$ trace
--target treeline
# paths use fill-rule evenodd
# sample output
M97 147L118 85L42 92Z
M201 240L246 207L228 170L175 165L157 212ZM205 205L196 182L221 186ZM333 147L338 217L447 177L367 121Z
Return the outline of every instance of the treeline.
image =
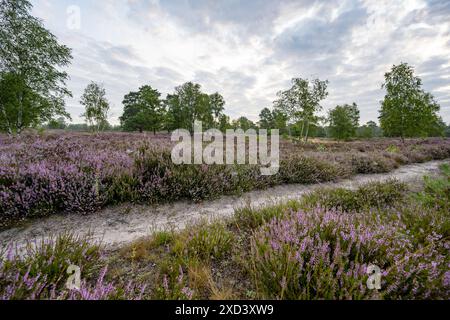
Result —
M328 81L302 79L296 78L292 80L292 87L287 90L279 92L272 108L264 108L259 115L259 120L256 124L244 116L232 121L225 113L225 99L218 93L208 94L203 92L199 84L188 82L178 87L163 100L160 93L149 85L143 86L136 91L128 93L123 99L124 111L120 118L121 124L116 130L131 131L151 131L155 133L159 131L171 131L182 128L193 131L195 120L202 121L205 129L216 128L222 131L229 129L278 129L283 135L295 137L307 142L310 137L330 137L339 140L348 140L352 138L393 137L424 137L449 135L450 129L438 114L440 107L432 95L422 90L422 80L415 76L413 68L404 62L392 68L385 76L385 82L382 86L387 92L381 104L379 126L373 121L360 125L360 112L356 103L339 105L329 111L327 116L319 116L322 109L321 102L328 97ZM91 83L86 89L81 102L86 108L85 116L90 128L97 129L108 129L107 120L108 103L105 97L105 92L100 84Z
M432 95L422 90L422 80L414 75L414 69L405 63L395 66L385 76L383 87L387 92L381 104L379 120L380 127L373 121L361 126L358 105L345 103L330 110L327 116L321 116L322 103L328 96L328 81L293 78L291 88L279 93L272 107L261 110L259 122L255 123L244 116L232 121L225 113L225 100L220 93L205 94L199 84L188 82L178 87L164 98L159 91L149 85L145 85L125 95L123 99L124 110L120 118L120 126L111 126L108 122L110 106L104 87L100 84L92 82L87 86L80 100L86 111L81 115L86 119L86 124L66 124L71 119L65 108L65 99L72 96L66 85L69 75L62 70L72 61L71 49L58 43L57 38L44 27L41 21L30 14L32 6L28 0L0 0L0 130L10 135L20 134L25 128L41 128L64 129L80 131L89 130L99 131L112 130L149 132L169 131L183 128L192 131L196 120L203 122L203 128L232 129L279 129L282 134L297 137L305 141L312 137L330 137L343 140L359 137L368 138L376 136L399 137L421 137L450 135L450 127L446 126L438 114L440 107Z

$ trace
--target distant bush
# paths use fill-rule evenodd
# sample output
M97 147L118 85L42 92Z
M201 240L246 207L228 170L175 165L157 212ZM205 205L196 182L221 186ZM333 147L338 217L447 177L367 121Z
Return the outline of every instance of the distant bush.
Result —
M304 157L292 156L281 162L280 174L284 183L315 183L335 180L342 176L339 167L333 164L322 161L317 159Z
M351 162L351 167L354 173L360 174L364 174L383 173L389 172L398 167L398 164L388 158L379 155L356 154L352 155Z

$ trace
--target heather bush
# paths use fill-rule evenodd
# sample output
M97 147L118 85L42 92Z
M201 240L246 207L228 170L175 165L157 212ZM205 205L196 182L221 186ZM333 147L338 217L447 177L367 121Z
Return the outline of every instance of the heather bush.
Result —
M170 158L171 142L168 135L156 135L111 133L94 135L69 133L65 134L24 135L19 138L0 137L0 227L22 219L58 213L75 213L88 214L108 205L126 202L141 203L153 203L183 199L198 201L218 197L224 194L237 194L256 189L261 189L284 183L315 183L335 180L357 173L372 173L387 172L402 164L450 157L450 142L444 139L408 140L404 143L391 139L383 139L367 142L331 143L317 151L317 144L295 144L285 141L281 142L280 172L274 176L261 176L258 165L174 165ZM387 151L395 149L395 154Z
M255 209L248 206L236 209L234 215L234 223L236 223L239 228L244 229L255 229L260 226L270 221L274 218L278 218L284 215L288 210L292 210L293 207L299 207L299 201L291 201L287 204L280 204L275 206L271 206Z
M50 299L67 300L142 300L146 289L146 285L137 286L137 285L130 281L125 285L117 285L111 282L106 281L105 278L108 268L104 267L101 271L97 279L94 284L90 284L85 281L81 282L80 289L68 290L63 291L60 295L55 297L55 293L54 292Z
M373 230L356 219L356 215L345 215L338 211L329 211L318 209L308 212L298 212L287 218L274 220L259 231L252 241L252 268L253 276L258 285L264 298L275 299L356 299L369 298L371 293L363 285L366 278L366 269L369 263L384 266L394 259L396 255L395 248L406 245L400 240L396 243L392 234L396 232L394 227L387 230Z
M37 299L66 300L137 299L141 299L145 286L138 287L131 282L127 286L116 285L105 280L107 267L103 267L101 247L98 243L92 242L89 236L82 237L67 233L55 237L28 244L25 248L14 248L10 245L6 252L1 253L0 266L0 300L33 300ZM67 270L70 265L76 265L80 267L82 277L81 288L70 290L65 287L68 277Z
M428 207L438 207L450 211L450 164L446 164L440 167L441 171L442 177L436 178L425 177L424 180L425 184L424 191L418 194L417 195L417 199L421 202Z
M329 209L339 209L345 212L360 211L364 209L377 208L382 208L388 206L392 206L402 200L407 189L406 185L395 180L391 180L384 182L374 182L365 184L359 187L355 190L351 190L342 188L326 189L320 189L309 194L303 197L302 202L303 205L314 208L318 206Z
M404 256L386 271L382 283L384 289L383 294L383 298L400 300L411 299L450 299L450 261L448 256L450 248L450 243L447 238L446 242L442 241L441 235L437 235L428 239L429 245L420 248L414 252L405 252Z
M283 182L288 183L315 183L335 180L342 176L339 171L339 167L333 164L324 162L318 159L295 156L291 156L288 158L281 161L280 168L280 172Z
M216 259L221 259L230 251L234 237L232 233L226 229L225 225L220 223L216 223L206 226L199 226L190 230L186 240L184 239L180 239L181 241L185 240L186 241L184 245L180 246L176 249L178 255L186 255L192 258L198 258L203 260ZM180 250L181 247L184 250Z
M70 233L65 233L58 236L27 243L26 247L22 248L14 248L11 244L8 248L5 259L2 263L3 271L13 269L18 270L23 274L28 273L28 277L45 276L46 280L56 286L59 287L66 277L66 271L69 265L76 265L80 266L82 272L87 278L95 271L100 255L100 245L90 240L89 236L76 236ZM19 254L12 255L12 251L17 251Z
M184 273L183 269L180 265L177 272L171 272L168 276L167 274L163 275L162 284L158 286L155 290L154 294L154 298L160 300L193 300L195 292L187 284L188 280Z
M351 168L355 174L361 174L384 173L389 172L398 167L398 164L393 160L387 157L382 156L377 154L354 154L351 158Z
M338 210L312 209L307 212L301 211L291 214L284 218L277 218L260 229L253 238L251 256L252 264L249 269L262 298L275 299L370 299L379 293L367 289L367 266L374 263L383 270L381 297L386 299L419 298L436 298L445 299L449 297L448 276L448 249L450 245L448 239L444 241L441 235L436 235L427 238L427 243L414 245L404 224L399 221L374 212L348 215Z

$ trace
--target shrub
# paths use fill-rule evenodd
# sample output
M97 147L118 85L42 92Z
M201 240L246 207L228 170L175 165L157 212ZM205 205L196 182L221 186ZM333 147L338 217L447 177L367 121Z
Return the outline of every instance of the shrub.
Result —
M446 164L441 166L441 173L443 177L439 178L433 177L435 178L425 177L424 180L425 184L424 191L416 195L417 199L427 207L438 207L443 209L450 210L450 164Z
M285 204L281 204L274 206L269 206L255 209L248 206L236 209L234 215L234 221L238 226L239 228L248 229L255 229L269 222L274 218L280 218L288 212L292 210L298 210L300 206L300 202L292 200Z
M171 143L168 135L148 136L144 134L107 133L94 135L68 133L64 134L24 135L16 139L0 136L0 228L17 221L32 217L40 217L57 213L74 213L89 214L108 205L126 202L155 203L187 199L199 201L218 197L225 194L235 194L285 183L315 183L335 180L357 173L376 173L387 172L402 164L450 157L450 140L438 139L408 140L403 144L395 139L382 139L369 142L356 142L336 144L327 143L326 150L315 144L298 144L282 141L280 153L281 157L279 174L272 176L261 176L259 165L173 165L170 155Z
M280 172L283 182L288 183L316 183L336 180L337 178L341 176L339 168L331 163L327 163L317 159L304 157L292 156L281 162Z
M363 285L366 278L366 268L369 263L373 263L384 266L395 257L394 249L399 247L402 243L392 243L392 229L383 232L372 229L368 226L357 222L354 215L344 215L338 211L327 211L316 209L310 212L298 212L285 219L276 219L262 229L252 240L252 272L263 297L270 299L360 299L370 297L370 292Z
M192 300L195 293L187 284L188 279L184 274L183 268L179 265L178 273L173 273L170 275L165 274L162 280L162 284L157 287L155 291L154 298L161 300Z
M362 154L353 154L351 160L351 167L354 173L361 174L383 173L390 172L398 166L394 161L388 158L383 157L379 155L371 154L372 155Z
M217 223L211 225L195 228L190 231L189 239L186 244L186 249L188 256L195 257L205 260L223 258L230 251L233 240L233 234L226 229L225 225Z
M428 238L427 244L415 245L408 235L407 230L401 222L376 213L368 213L348 215L336 210L314 209L307 212L300 211L281 219L276 219L261 228L251 240L251 258L252 264L249 270L261 297L267 299L371 299L375 293L367 289L366 283L368 278L366 273L368 264L375 264L383 270L381 297L386 299L397 298L438 298L445 299L449 298L448 269L448 262L444 253L450 245L447 239L445 242L439 234Z
M101 248L99 244L91 241L89 236L76 236L70 233L66 233L55 237L30 244L15 254L11 245L6 252L1 254L0 265L0 300L66 299L73 300L135 299L141 299L146 286L139 287L130 282L127 286L113 284L105 280L107 269L101 261ZM65 285L68 278L67 269L71 264L80 266L82 279L80 289L68 290Z
M318 206L329 209L340 209L345 212L359 211L370 208L380 208L396 204L403 199L406 189L406 185L395 180L391 180L384 182L375 182L366 184L361 186L356 190L350 190L341 188L327 189L320 189L303 197L302 204L311 208Z

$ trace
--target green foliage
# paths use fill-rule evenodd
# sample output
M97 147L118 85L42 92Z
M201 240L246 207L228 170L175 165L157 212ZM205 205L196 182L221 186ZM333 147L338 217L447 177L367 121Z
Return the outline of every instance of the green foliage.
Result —
M47 283L52 284L56 290L63 289L68 276L67 271L69 265L76 265L80 267L83 279L89 279L99 268L100 251L101 249L100 245L92 242L90 236L79 236L69 233L65 233L54 237L34 243L28 243L22 255L16 255L12 258L2 260L0 257L0 268L3 273L15 272L30 279L39 278ZM24 297L16 296L15 299L27 298L27 291L23 291ZM3 278L0 282L0 288L8 284L2 282L8 280ZM41 290L49 291L53 289L52 286ZM16 294L20 294L19 290Z
M187 286L188 278L184 274L182 266L179 266L179 268L171 267L168 274L164 274L162 281L162 285L157 287L154 294L154 298L158 300L191 300L195 292Z
M309 136L310 125L316 123L319 119L315 114L322 109L320 102L325 99L328 95L327 89L328 81L321 81L318 79L313 80L312 83L307 79L296 78L292 80L292 85L291 89L284 91L278 93L278 99L275 103L275 109L285 115L290 122L297 122L302 121L302 128L300 133L300 137L307 141Z
M224 114L222 114L219 116L218 125L218 129L222 132L226 132L226 130L231 129L232 129L232 126L230 122L230 117Z
M421 201L425 206L433 208L437 207L443 209L450 210L450 164L446 164L441 166L441 172L442 176L441 178L435 177L432 178L428 177L424 177L425 186L423 191L417 195L417 199Z
M67 124L65 120L66 119L62 117L58 117L60 118L50 120L47 126L48 129L57 129L62 130L67 128Z
M225 225L217 223L194 231L186 245L187 251L189 256L198 257L204 260L208 260L211 258L218 259L222 258L227 254L228 254L231 248L233 240L233 234L226 229Z
M203 121L203 128L207 129L208 128L219 127L219 121L225 119L222 118L225 102L223 98L218 92L211 95L206 94L201 91L201 85L188 82L176 88L174 93L167 96L165 103L167 110L167 118L166 116L167 127L169 130L186 129L193 133L195 121Z
M64 98L72 95L65 86L69 75L61 70L71 62L71 50L67 47L58 43L55 36L45 29L41 21L30 14L32 7L31 2L24 0L0 0L0 130L12 134L20 134L25 128L37 126L49 121L57 115L70 118L64 107L65 105Z
M328 209L339 209L345 212L362 211L360 210L371 208L380 208L397 204L404 197L406 189L406 185L395 180L391 180L383 183L370 183L362 186L355 190L350 190L341 188L331 189L322 189L314 192L306 196L302 199L302 205L312 208L319 206Z
M96 132L103 130L107 125L107 120L109 108L110 108L109 103L106 98L106 92L102 85L98 84L92 81L86 88L81 98L80 102L85 108L85 113L81 116L85 118L87 122Z
M261 112L259 116L260 117L259 126L262 129L270 129L274 127L273 125L274 121L272 112L267 108L264 108Z
M422 80L414 75L414 69L406 63L393 66L392 71L385 74L385 82L382 87L387 90L380 112L380 123L385 135L389 137L399 137L403 138L407 137L430 136L437 135L437 131L441 132L438 135L443 135L442 119L436 114L440 109L440 107L431 94L426 92L422 88Z
M261 226L269 222L275 218L280 218L290 211L294 210L298 210L300 207L300 201L292 200L288 202L289 203L270 206L255 209L248 206L236 209L234 216L234 221L240 229L256 229Z
M444 129L444 134L446 137L450 137L450 125L446 126L445 131Z
M394 145L390 145L386 150L387 152L392 153L399 153L400 151L398 147L399 146Z
M252 121L245 117L241 117L236 120L233 121L232 125L233 129L241 129L244 131L246 131L250 129L256 129L257 127Z
M329 112L329 116L328 120L330 124L330 130L329 130L331 137L340 140L347 140L351 138L356 136L356 131L358 127L360 114L357 105L354 103L351 105L346 104L342 106L337 106Z
M278 129L280 133L281 134L282 134L286 133L287 125L287 117L279 110L275 110L271 111L270 109L266 108L264 108L261 112L259 116L260 120L259 121L259 128L262 129L268 129L266 130L274 129Z
M120 119L122 127L125 131L151 131L155 132L158 130L162 129L162 125L165 115L165 111L160 98L161 94L150 86L147 85L140 88L138 92L131 92L125 96L123 102L124 108L124 112Z
M89 129L87 124L85 123L81 123L77 124L69 124L67 127L68 130L70 131L81 132L88 131Z
M153 243L156 247L169 244L173 242L174 238L174 236L173 232L163 231L161 231L154 234L153 239Z

